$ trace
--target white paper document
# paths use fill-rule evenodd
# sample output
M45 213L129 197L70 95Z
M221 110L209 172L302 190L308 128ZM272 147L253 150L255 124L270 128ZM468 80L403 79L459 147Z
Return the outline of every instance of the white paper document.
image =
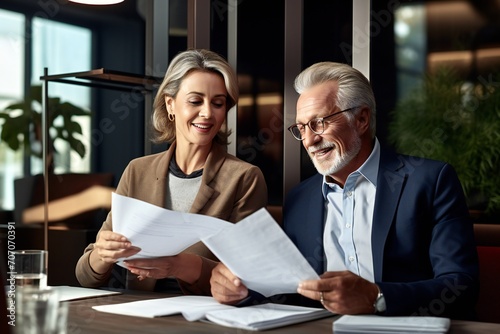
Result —
M141 252L129 258L149 258L175 255L198 241L202 241L233 273L239 277L248 288L268 297L276 294L295 293L300 281L319 278L317 274L286 234L265 208L260 209L239 222L234 224L209 216L171 211L148 203L113 193L113 230L127 237L133 245L141 248Z
M177 314L182 314L186 320L191 321L205 320L206 319L217 324L229 327L241 328L249 330L264 330L302 322L334 315L324 309L275 304L264 304L238 308L238 307L220 304L214 298L205 296L179 296L175 297L145 300L126 303L94 306L93 309L102 312L133 316L146 317L152 318Z
M213 297L203 296L179 296L175 297L145 300L116 304L93 306L93 309L103 312L125 315L152 318L177 314L181 314L189 321L195 321L203 319L206 313L212 310L222 310L235 308L231 306L218 303Z
M449 330L450 324L450 319L437 317L413 316L407 316L395 317L371 315L345 315L333 322L333 329L334 333L352 333L361 334L384 333L445 333Z
M120 294L120 292L89 288L78 287L68 286L50 286L50 288L56 290L59 297L59 301L67 301L71 300L84 299L111 295Z
M319 278L317 274L293 243L286 235L279 225L275 222L267 210L261 209L233 226L229 229L225 229L214 235L202 237L202 240L213 253L250 289L258 292L267 297L277 294L288 293L296 293L300 281Z
M317 319L335 315L325 309L315 308L270 303L268 304L256 305L239 308L235 308L228 310L215 310L206 313L206 318L210 321L223 326L239 328L256 331L259 330L265 330Z
M223 220L203 215L178 212L165 209L143 201L113 193L112 198L113 231L121 234L125 236L131 241L132 245L139 247L141 251L127 259L142 258L150 258L175 255L199 241L201 236L214 234L223 228L231 225Z

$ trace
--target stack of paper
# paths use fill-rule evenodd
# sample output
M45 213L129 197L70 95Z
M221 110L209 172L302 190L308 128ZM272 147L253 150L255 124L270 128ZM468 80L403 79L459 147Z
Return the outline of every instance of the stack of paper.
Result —
M214 298L205 296L180 296L175 297L145 300L125 303L93 306L93 309L103 312L133 316L148 317L152 318L177 314L182 314L187 321L207 320L225 326L245 329L248 330L264 330L321 318L329 316L333 316L333 314L324 309L275 304L265 304L239 308L234 306L224 305L217 302Z
M93 306L92 308L98 311L109 313L150 318L159 317L177 314L181 314L189 321L195 321L203 319L206 313L212 310L221 310L234 308L233 306L225 305L218 303L214 298L206 296L180 296L155 299L142 300L138 301L114 304Z
M373 315L346 315L333 322L333 330L335 334L348 333L364 334L381 333L446 333L450 326L450 320L446 318L433 317L415 316L389 317Z
M209 320L219 325L257 331L258 330L265 330L280 327L334 315L325 309L312 308L296 306L276 304L263 304L246 307L235 308L228 310L221 310L208 312L205 316Z

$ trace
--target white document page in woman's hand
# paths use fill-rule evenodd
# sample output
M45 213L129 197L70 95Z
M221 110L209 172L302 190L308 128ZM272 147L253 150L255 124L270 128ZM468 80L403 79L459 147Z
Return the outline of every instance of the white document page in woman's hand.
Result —
M211 235L232 224L220 219L203 215L178 212L165 209L143 201L113 193L112 198L113 231L121 234L128 238L133 246L139 247L141 251L127 259L150 258L175 255L199 241L202 236ZM118 264L123 265L120 261Z

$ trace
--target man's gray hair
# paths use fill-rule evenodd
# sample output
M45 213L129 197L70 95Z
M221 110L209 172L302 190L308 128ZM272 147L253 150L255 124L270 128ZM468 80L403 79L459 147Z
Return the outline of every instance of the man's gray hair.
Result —
M294 83L294 87L297 93L301 94L306 90L316 85L326 82L333 81L338 84L337 100L336 105L341 111L349 108L365 106L371 110L370 129L373 138L375 137L376 127L376 104L374 94L370 82L362 73L350 66L345 64L333 62L319 62L303 70L296 78ZM356 109L353 113L343 113L352 121L354 116L360 109Z

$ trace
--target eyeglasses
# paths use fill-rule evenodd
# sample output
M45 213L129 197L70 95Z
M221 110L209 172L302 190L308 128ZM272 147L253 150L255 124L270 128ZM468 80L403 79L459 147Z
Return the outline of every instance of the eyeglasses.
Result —
M325 128L325 120L334 116L357 108L358 107L353 107L329 115L321 118L315 118L311 120L306 124L298 123L291 125L288 129L294 137L296 139L300 141L304 140L305 136L305 128L307 125L314 134L320 135L324 132Z

